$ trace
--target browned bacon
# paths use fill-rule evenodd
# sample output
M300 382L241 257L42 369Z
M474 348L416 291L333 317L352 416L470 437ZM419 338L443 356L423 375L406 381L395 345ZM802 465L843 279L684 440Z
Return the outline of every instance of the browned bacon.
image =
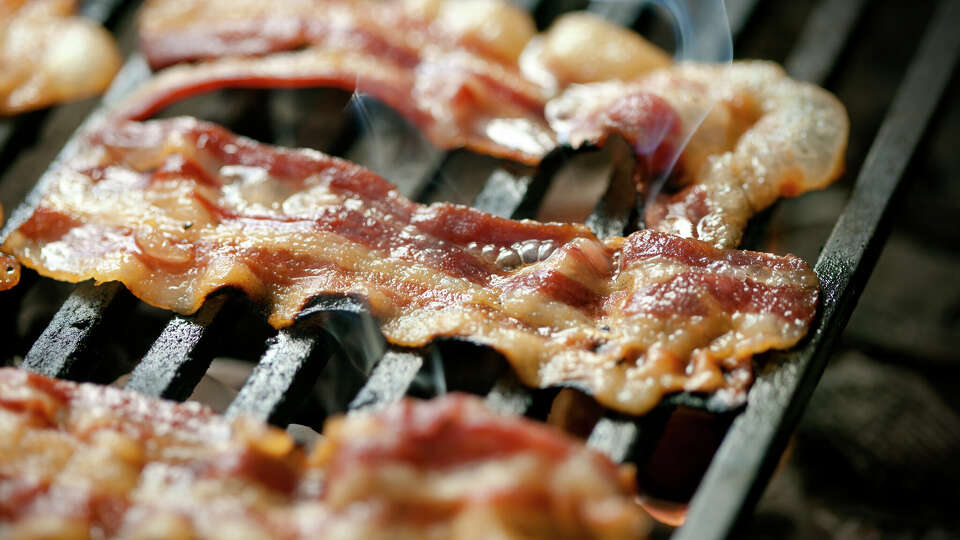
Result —
M686 390L739 396L750 382L750 356L767 349L789 347L804 335L815 310L819 282L800 258L716 249L702 242L646 230L624 238L597 239L584 226L504 220L460 205L418 205L403 198L384 180L356 165L312 151L275 149L190 118L114 126L87 137L74 158L55 165L44 181L44 195L32 216L8 238L4 248L41 274L63 280L120 281L144 301L182 313L193 313L213 290L235 286L266 306L272 325L289 325L314 295L355 295L366 299L389 341L403 346L420 347L439 336L461 336L503 352L524 382L535 387L574 383L590 390L604 404L636 414L654 407L664 393Z
M83 98L103 92L120 66L119 54L111 36L103 29L91 21L73 15L75 1L71 0L4 0L0 5L0 115L12 114L61 102Z
M329 86L368 93L387 103L420 127L435 144L444 148L465 147L534 164L557 143L542 117L546 90L520 74L516 59L536 29L529 14L505 2L485 0L446 2L432 0L374 1L287 1L274 3L180 0L150 1L141 17L142 48L154 68L190 59L215 59L195 65L180 65L164 71L135 95L118 114L129 119L142 119L174 101L201 92L228 87L284 87ZM271 53L263 58L249 55Z
M550 428L529 421L495 416L475 398L453 394L430 401L403 401L381 412L328 420L322 441L308 456L282 431L244 418L229 421L198 404L163 401L112 388L49 379L7 367L0 372L0 533L5 538L281 538L483 538L525 536L567 538L641 538L649 528L649 521L632 499L633 488L629 473Z
M632 82L610 82L580 85L571 88L547 104L547 118L560 137L575 146L602 139L607 133L619 133L634 145L638 154L654 157L646 161L661 171L677 145L676 139L694 133L681 154L673 182L687 187L673 194L661 196L648 207L647 225L673 234L705 240L719 247L736 247L749 218L782 196L793 196L828 185L842 173L849 123L844 107L833 95L811 84L791 80L776 64L752 61L725 65L683 64L654 72ZM662 99L673 116L660 113L660 122L651 121L652 98Z

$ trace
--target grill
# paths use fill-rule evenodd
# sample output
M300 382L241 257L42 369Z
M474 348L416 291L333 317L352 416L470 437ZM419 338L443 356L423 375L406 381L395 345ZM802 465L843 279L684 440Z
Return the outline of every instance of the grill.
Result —
M249 414L281 426L310 417L320 379L336 382L323 398L327 411L372 409L410 395L427 396L452 389L484 394L489 405L501 411L544 420L558 390L525 390L494 352L455 340L440 341L426 350L405 350L385 345L362 301L340 297L316 298L293 327L269 335L244 300L226 292L210 297L195 316L168 316L162 326L129 322L145 312L117 282L96 286L88 282L75 287L38 336L27 331L28 340L8 339L0 347L3 357L23 356L22 367L53 377L107 382L125 368L111 361L110 347L131 324L143 331L132 340L146 352L135 364L125 387L150 395L182 400L191 394L217 355L261 356L225 414ZM567 426L614 459L638 463L642 487L653 491L658 479L645 465L676 423L688 423L719 434L692 486L660 489L662 499L690 500L685 522L674 538L727 538L748 516L770 477L873 268L884 241L888 211L910 161L951 78L960 50L960 2L943 0L930 12L926 27L860 168L847 172L855 180L849 199L814 267L822 285L821 307L808 337L792 350L765 355L745 407L720 411L695 394L674 396L644 418L630 418L604 411L576 391L564 395L582 405L585 417ZM533 217L561 168L577 155L563 147L550 154L536 170L462 152L422 151L415 163L399 163L402 173L385 175L406 195L419 201L434 198L463 170L486 177L473 201L474 206L500 216ZM818 0L805 15L805 24L784 60L791 76L824 85L842 62L848 43L869 17L865 0ZM90 106L69 106L20 116L0 123L0 174L16 160L50 161L52 155L34 156L36 140L45 129L71 130ZM232 116L256 116L269 125L249 127L260 140L291 141L303 120L295 117L303 95L287 91L240 93L225 106L247 108ZM632 186L615 161L609 184L586 223L601 236L626 233L638 210L629 196ZM562 1L551 3L523 0L542 27L566 9L587 8L627 26L657 30L646 11L624 3ZM728 16L737 44L751 38L757 19L772 20L796 4L754 0L726 0ZM339 117L326 125L324 150L363 161L364 147L374 147L372 136ZM0 297L0 324L9 329L31 305L32 295L58 286L27 271L20 287ZM128 34L133 5L119 0L85 1L82 12ZM114 103L150 75L144 61L134 53L127 62L103 102ZM745 247L759 246L767 236L773 210L755 217L745 237ZM0 186L3 202L19 199L32 180L15 176L11 168ZM397 119L396 133L385 133L387 144L418 136ZM11 218L3 237L30 208L38 186ZM335 103L327 108L338 111L346 100L333 92L320 95ZM863 130L854 115L854 137ZM61 155L73 152L69 141ZM376 334L373 343L361 337Z

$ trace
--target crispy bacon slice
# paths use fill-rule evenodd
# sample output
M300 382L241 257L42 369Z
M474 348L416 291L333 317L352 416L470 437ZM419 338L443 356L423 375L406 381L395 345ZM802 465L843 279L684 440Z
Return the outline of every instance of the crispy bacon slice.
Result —
M674 194L659 196L647 209L646 226L685 237L698 238L720 247L737 247L748 219L783 196L793 196L824 187L841 175L850 121L843 106L833 95L814 85L791 80L780 67L770 62L748 61L729 65L683 64L654 72L633 82L609 82L574 86L547 104L547 118L560 134L559 138L577 146L602 140L606 133L617 132L635 145L637 152L669 156L670 146L660 142L690 132L702 120L680 157L674 181L688 186ZM682 126L649 122L640 126L663 126L674 131L662 137L647 129L638 129L633 117L649 109L649 95L664 99Z
M207 295L221 287L237 287L266 307L272 325L289 325L308 301L318 295L354 295L366 299L388 340L403 346L422 346L439 336L460 336L492 347L505 355L526 385L577 384L591 391L603 404L637 414L652 408L665 393L689 389L739 398L750 381L750 356L767 349L789 347L804 335L815 310L819 282L805 263L798 258L716 249L702 242L651 231L599 241L584 226L504 220L466 207L447 204L419 205L402 198L387 182L361 167L313 151L278 149L233 135L216 126L183 118L113 127L88 136L75 157L54 166L45 178L42 199L30 218L7 238L4 248L41 274L63 280L120 281L145 302L187 314L197 310Z
M0 5L0 115L8 115L57 103L79 99L98 94L106 88L120 66L120 56L112 38L103 28L84 18L73 16L75 2L71 0L4 0Z
M9 538L237 538L446 538L509 537L534 531L538 537L579 538L640 538L649 530L649 521L632 499L633 488L628 469L620 470L604 457L545 426L521 419L499 417L483 408L479 399L454 394L430 401L402 401L381 412L330 420L324 430L326 437L308 456L283 431L243 418L231 422L198 404L163 401L112 388L50 379L11 368L0 369L0 533Z

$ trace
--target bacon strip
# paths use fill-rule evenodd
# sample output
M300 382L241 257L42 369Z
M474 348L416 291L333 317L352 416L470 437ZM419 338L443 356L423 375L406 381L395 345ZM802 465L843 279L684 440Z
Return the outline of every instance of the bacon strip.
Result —
M610 461L545 426L521 419L500 417L483 408L479 399L454 394L431 401L402 401L379 413L329 420L324 430L325 438L308 457L283 431L243 418L231 422L196 403L177 404L107 387L49 379L15 369L0 369L0 531L9 538L82 538L93 535L110 538L417 538L511 537L522 532L563 538L642 537L649 529L649 520L632 501L633 482Z
M220 287L236 287L264 305L274 327L290 325L306 303L315 295L355 295L366 299L389 341L416 348L440 336L461 336L503 352L526 384L534 386L577 384L591 391L604 404L633 414L648 411L666 393L687 389L740 397L750 381L750 356L768 349L789 347L804 335L815 310L819 282L800 258L720 250L703 243L648 230L600 242L583 226L507 220L451 204L419 205L402 198L385 180L353 164L312 151L271 148L190 118L121 125L88 136L75 158L56 165L45 179L45 192L33 215L7 239L4 248L43 275L67 281L121 281L143 301L182 313L197 311L206 296Z
M326 86L367 93L388 104L422 129L432 142L443 148L465 147L484 153L533 164L556 145L555 136L543 119L543 101L538 88L501 65L464 52L451 52L422 62L414 69L396 64L388 59L357 51L312 47L301 51L277 53L263 58L228 58L195 65L179 65L164 70L138 90L115 111L115 117L129 119L146 119L173 103L191 96L223 88L294 88Z
M120 66L119 54L110 34L93 22L73 15L76 3L72 0L4 0L0 5L0 115L9 115L62 102L80 99L98 94L106 88Z

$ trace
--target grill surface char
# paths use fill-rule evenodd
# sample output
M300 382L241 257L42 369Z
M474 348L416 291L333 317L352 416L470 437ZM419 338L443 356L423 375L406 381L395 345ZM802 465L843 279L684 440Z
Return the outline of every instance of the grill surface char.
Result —
M956 64L960 38L950 27L960 20L960 4L942 0L860 172L852 196L816 266L825 298L811 336L795 350L775 355L753 386L746 409L739 417L720 415L720 423L734 421L693 499L687 524L675 535L680 538L726 538L756 502L825 365L831 349L851 313L883 243L883 223L892 196ZM283 426L297 417L324 367L341 349L335 337L343 324L373 324L362 303L340 298L318 299L295 326L270 339L259 362L227 413L249 413ZM88 379L96 368L98 340L111 331L111 313L128 311L126 295L116 283L96 287L86 282L75 289L25 356L23 367L59 378ZM184 400L201 380L217 350L228 293L210 297L197 315L172 317L132 373L127 387L144 393ZM834 69L863 12L864 1L824 0L817 3L785 64L792 76L823 84ZM534 215L555 174L573 155L568 149L558 149L536 170L483 160L489 178L474 201L476 207L501 216L526 217ZM436 364L432 355L450 348L439 343L426 351L405 351L381 345L363 384L341 408L375 408L416 390L419 376ZM588 443L618 460L643 461L660 435L672 407L705 407L699 397L687 395L672 400L659 411L639 420L613 415L597 418ZM488 403L502 411L544 418L555 392L524 390L496 357L466 376L475 392L486 392ZM599 234L625 233L637 209L623 201L623 175L616 164L607 190L586 222ZM423 170L398 186L404 194L424 201L463 153L433 151L420 155ZM42 112L0 124L0 173L45 116ZM119 76L107 101L118 98L148 75L140 57L133 56ZM758 0L729 0L728 9L734 34L749 27L749 18ZM630 26L642 14L619 3L598 2L588 8ZM87 1L84 12L106 22L115 18L123 1ZM542 26L562 11L577 7L566 2L527 4ZM770 211L754 219L746 236L746 247L757 247L764 237ZM361 149L365 141L361 138L351 146ZM270 99L285 100L282 93Z

